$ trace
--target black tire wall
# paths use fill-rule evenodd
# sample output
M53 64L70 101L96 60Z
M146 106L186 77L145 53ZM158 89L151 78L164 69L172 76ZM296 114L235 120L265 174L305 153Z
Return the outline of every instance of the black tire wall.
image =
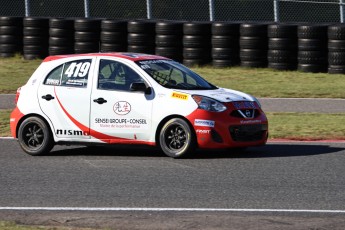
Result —
M19 17L0 17L0 57L12 57L17 53L22 53L23 41L23 18Z
M211 64L215 67L229 67L239 65L247 67L268 67L280 70L298 70L306 72L326 72L334 74L345 74L345 25L341 24L326 25L322 24L276 24L225 22L194 22L137 20L127 21L112 19L91 19L81 18L77 19L65 18L14 17L2 16L0 20L0 57L11 57L18 53L23 55L25 59L44 58L49 55L100 52L133 52L155 54L168 57L185 64L189 66Z
M49 18L29 17L25 17L23 20L23 53L24 59L30 60L33 59L40 59L44 58L48 56L49 32Z

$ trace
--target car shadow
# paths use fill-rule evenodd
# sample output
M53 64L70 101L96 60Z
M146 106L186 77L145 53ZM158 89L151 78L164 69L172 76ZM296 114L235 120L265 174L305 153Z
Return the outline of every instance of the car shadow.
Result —
M232 149L210 150L198 150L193 154L185 158L188 159L201 159L224 158L262 158L285 157L289 157L306 156L326 154L334 153L344 151L345 147L333 147L326 144L319 144L268 144L264 146L247 148L246 150ZM133 157L168 157L156 147L142 146L133 146L113 145L111 146L94 146L90 147L80 146L67 147L63 146L57 146L52 152L47 155L51 156L110 156Z

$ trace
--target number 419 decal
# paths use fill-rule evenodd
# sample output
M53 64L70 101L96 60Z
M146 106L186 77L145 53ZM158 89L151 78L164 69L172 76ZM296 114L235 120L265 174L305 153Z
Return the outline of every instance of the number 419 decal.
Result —
M70 78L71 77L85 77L87 74L91 64L89 63L91 62L81 62L77 64L77 62L72 62L65 72L65 75Z

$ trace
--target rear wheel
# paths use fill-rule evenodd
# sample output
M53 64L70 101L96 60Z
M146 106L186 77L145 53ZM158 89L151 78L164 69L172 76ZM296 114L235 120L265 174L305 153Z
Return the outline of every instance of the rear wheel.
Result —
M53 148L54 144L52 135L50 130L48 126L41 118L35 117L27 117L21 124L18 131L18 140L22 149L27 153L31 155L41 155L49 152Z
M160 146L163 152L167 155L174 158L179 158L185 156L194 151L196 145L195 142L195 136L190 127L186 121L180 118L173 118L165 123L160 132L159 139Z

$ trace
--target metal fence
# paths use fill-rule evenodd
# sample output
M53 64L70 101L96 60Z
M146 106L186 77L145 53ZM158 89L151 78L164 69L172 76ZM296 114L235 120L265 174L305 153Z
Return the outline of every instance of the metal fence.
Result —
M45 17L70 17L75 18L79 17L102 18L127 19L158 19L175 20L198 21L240 21L295 22L312 22L317 23L344 22L344 18L345 0L138 0L134 1L126 0L23 0L1 0L0 16L22 16Z

